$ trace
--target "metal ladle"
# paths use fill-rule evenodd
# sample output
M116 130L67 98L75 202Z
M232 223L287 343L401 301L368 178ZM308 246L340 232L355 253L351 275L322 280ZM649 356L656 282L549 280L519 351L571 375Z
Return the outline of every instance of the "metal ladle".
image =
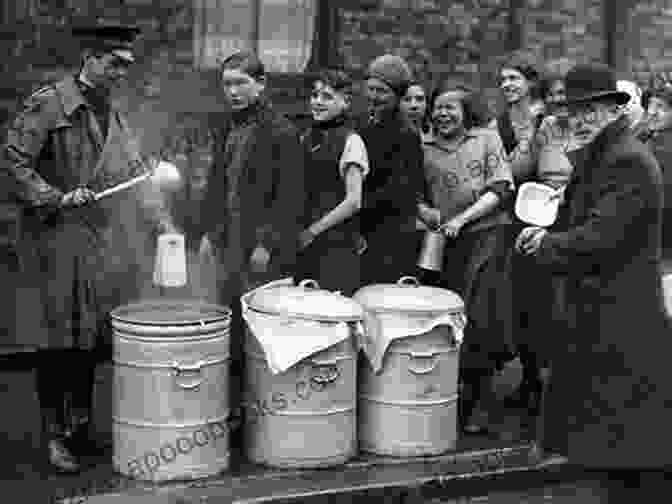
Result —
M180 182L181 179L178 168L173 164L163 160L158 162L147 172L107 189L97 193L95 197L96 201L119 192L133 187L151 178L157 183L157 185L170 188Z

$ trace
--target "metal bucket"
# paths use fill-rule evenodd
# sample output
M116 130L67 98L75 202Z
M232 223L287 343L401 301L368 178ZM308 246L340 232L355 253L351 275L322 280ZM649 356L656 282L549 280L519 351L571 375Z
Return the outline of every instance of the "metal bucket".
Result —
M247 324L246 329L245 351L246 355L246 373L244 401L246 423L244 430L246 448L249 459L254 462L280 468L311 468L332 466L344 463L357 453L356 424L356 394L357 352L352 324L360 323L363 316L361 307L350 299L339 294L320 289L318 284L311 280L306 280L295 286L259 290L249 298L250 308L259 316L274 322L281 321L291 327L294 322L309 320L308 330L302 327L296 331L331 330L331 324L347 323L350 333L348 338L309 355L282 372L272 374L261 344ZM305 334L307 342L324 334Z
M450 325L442 324L419 334L393 339L384 355L380 371L377 375L365 359L359 369L358 435L361 450L377 454L402 457L437 455L456 448L457 431L459 347ZM458 295L448 290L420 285L414 277L403 277L395 284L374 284L362 288L352 297L373 317L378 318L383 332L391 324L409 321L411 327L430 327L437 316L464 315L464 303Z
M383 370L376 375L366 361L359 369L359 442L361 450L377 454L402 457L438 455L454 449L457 441L457 419L459 350L448 343L450 327L440 326L427 333L394 341L385 354Z
M268 367L265 356L256 339L248 330L246 336L246 381L244 405L246 414L245 435L245 445L249 459L256 463L283 468L311 468L332 466L344 463L355 455L357 450L356 424L356 348L351 338L300 362L284 373L273 375Z
M213 475L227 469L229 465L229 444L227 422L229 414L229 338L230 312L228 308L201 303L172 301L153 301L116 308L111 314L114 333L113 424L113 464L117 472L137 479L159 481L174 479L195 479Z
M417 265L420 268L432 271L441 271L443 267L444 250L446 245L446 237L443 232L429 230L425 232L422 248L418 258Z

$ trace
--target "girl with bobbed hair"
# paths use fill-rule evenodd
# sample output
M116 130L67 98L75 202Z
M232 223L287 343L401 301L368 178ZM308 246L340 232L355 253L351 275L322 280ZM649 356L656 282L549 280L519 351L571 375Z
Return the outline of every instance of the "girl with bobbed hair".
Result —
M511 352L511 324L510 287L505 266L508 237L507 228L511 222L505 204L513 195L513 180L509 165L503 155L502 141L495 130L483 127L488 122L479 93L463 90L448 81L440 84L431 96L430 113L434 134L433 141L424 145L424 168L428 192L426 199L418 205L419 214L428 229L441 230L448 238L441 276L431 282L460 294L464 300L469 324L466 330L460 361L460 380L463 386L459 408L460 427L464 433L481 433L488 427L474 415L475 408L494 371Z

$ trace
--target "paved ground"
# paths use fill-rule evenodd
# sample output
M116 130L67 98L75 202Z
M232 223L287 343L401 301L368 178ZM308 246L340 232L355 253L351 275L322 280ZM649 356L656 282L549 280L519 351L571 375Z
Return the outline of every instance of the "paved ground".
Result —
M81 475L75 476L52 475L44 465L39 433L39 410L35 388L35 375L30 365L29 354L22 358L0 359L0 399L5 406L4 415L0 415L0 475L0 494L19 495L25 497L24 502L47 502L51 499L61 499L78 495L91 495L122 490L134 490L142 492L144 504L154 489L151 485L132 481L114 474L110 463L111 455L108 451L85 458L87 466ZM520 428L520 415L492 408L490 412L490 424L498 434L492 438L480 438L461 440L457 449L462 452L492 448L505 448L530 438L532 433ZM513 365L496 383L496 391L502 393L514 387L519 377L519 370ZM271 472L249 464L243 464L231 475L241 478L255 478L266 477ZM372 456L362 456L352 462L349 466L360 472L367 467L386 465L388 461ZM112 504L111 497L99 496L89 498L89 503ZM404 462L396 459L393 464L399 472L386 477L397 477L406 473L400 464ZM100 411L109 411L108 401L98 399ZM164 494L158 502L175 502L173 497ZM277 471L282 477L288 476L286 472ZM240 482L241 488L248 483ZM470 471L466 465L464 471ZM118 498L113 502L121 502Z
M79 476L55 476L44 471L38 425L39 411L35 390L34 373L27 358L4 358L0 357L0 400L4 406L0 420L0 502L10 502L3 495L21 496L23 503L48 502L52 499L85 494L92 495L122 489L134 489L142 492L142 504L189 502L186 497L164 494L153 496L151 486L132 482L114 474L111 467L110 452L88 458L86 470ZM543 502L589 504L600 501L593 485L588 481L575 482L549 485L526 490L500 491L487 495L476 495L460 499L426 500L433 503L443 502L452 504L484 502L496 504L523 503L535 504ZM512 446L531 438L532 433L521 428L519 412L505 411L500 408L491 407L488 422L497 434L497 439L462 440L458 448L463 451L498 447ZM520 371L514 364L495 384L496 391L501 395L512 389L520 378ZM98 495L87 500L92 504L112 504L124 502L117 497ZM248 465L242 468L236 476L247 474L257 477L265 471ZM381 462L362 456L353 463L363 468L366 464ZM101 400L97 411L104 417L109 409L109 401ZM664 266L665 273L672 273L672 261L665 261ZM137 496L130 496L126 502L140 504ZM220 483L227 480L222 476Z

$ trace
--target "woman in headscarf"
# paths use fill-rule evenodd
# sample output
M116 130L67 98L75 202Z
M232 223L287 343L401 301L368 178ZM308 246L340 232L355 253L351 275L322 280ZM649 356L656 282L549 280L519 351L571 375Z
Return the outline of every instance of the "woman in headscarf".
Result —
M626 115L630 121L630 125L633 130L637 131L646 111L642 105L642 90L635 82L627 80L617 80L617 89L629 94L631 98L629 102L624 107Z
M364 284L396 282L401 276L415 273L419 245L416 227L417 203L424 190L424 182L422 168L423 157L420 138L417 132L410 128L400 113L400 102L412 81L410 68L403 58L389 53L375 59L369 66L365 84L368 102L368 119L358 130L368 150L370 171L364 183L363 205L360 213L362 233L365 239L367 248L362 250L362 280Z

